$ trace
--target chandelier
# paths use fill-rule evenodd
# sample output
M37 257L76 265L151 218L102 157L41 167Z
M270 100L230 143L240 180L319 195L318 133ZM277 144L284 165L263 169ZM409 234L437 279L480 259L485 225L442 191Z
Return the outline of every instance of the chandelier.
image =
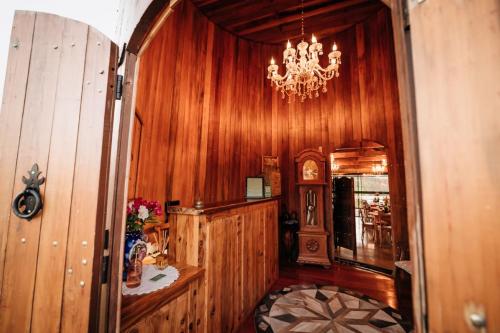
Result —
M334 153L330 153L330 164L331 172L337 172L340 168L340 167L336 162L334 157Z
M328 53L329 65L324 69L319 63L319 56L323 54L323 45L317 41L316 37L312 34L311 45L304 41L304 19L303 0L301 0L301 30L302 40L297 46L297 50L291 46L290 40L287 43L286 48L283 53L283 64L285 64L286 72L283 76L278 73L278 67L272 57L268 70L268 77L271 81L271 86L275 86L277 91L280 91L283 99L288 95L288 103L297 96L303 101L307 98L318 97L320 88L324 94L327 90L326 84L331 78L339 76L339 66L341 62L341 52L337 50L337 45L334 43L332 47L332 51Z
M387 160L385 159L383 159L381 163L382 164L378 164L372 165L372 172L375 174L381 174L386 172L387 170Z

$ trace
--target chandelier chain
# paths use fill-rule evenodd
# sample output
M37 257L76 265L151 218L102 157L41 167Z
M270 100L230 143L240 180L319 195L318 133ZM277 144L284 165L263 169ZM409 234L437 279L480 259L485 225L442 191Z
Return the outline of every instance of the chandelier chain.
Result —
M302 41L304 41L304 37L305 33L304 32L304 0L301 0L301 31Z

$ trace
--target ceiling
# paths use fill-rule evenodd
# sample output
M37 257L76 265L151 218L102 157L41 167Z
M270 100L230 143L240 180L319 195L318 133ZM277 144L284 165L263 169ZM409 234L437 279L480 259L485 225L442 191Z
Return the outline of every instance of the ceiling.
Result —
M299 0L191 0L195 5L212 21L224 29L244 38L255 41L276 44L284 43L288 40L293 41L301 37L300 21L301 17L301 6ZM384 7L379 0L304 0L305 33L307 37L312 33L321 38L345 30L364 20Z
M337 149L333 155L336 163L339 167L339 170L334 173L336 174L369 174L373 173L371 166L383 164L383 160L387 161L387 157L384 146L373 142L363 142L361 146L355 147Z

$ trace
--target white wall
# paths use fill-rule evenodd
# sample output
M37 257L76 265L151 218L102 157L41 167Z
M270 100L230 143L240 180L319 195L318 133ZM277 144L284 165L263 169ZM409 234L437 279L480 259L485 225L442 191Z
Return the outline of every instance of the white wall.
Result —
M122 30L120 22L122 16L120 7L128 3L136 2L138 0L33 0L1 0L0 5L0 99L2 98L8 52L12 23L15 10L26 10L46 12L59 15L80 21L88 24L96 28L120 45L120 34Z

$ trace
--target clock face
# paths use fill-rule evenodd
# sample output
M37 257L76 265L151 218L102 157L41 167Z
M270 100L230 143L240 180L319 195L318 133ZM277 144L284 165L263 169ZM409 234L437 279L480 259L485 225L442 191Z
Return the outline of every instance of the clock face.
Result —
M302 171L303 176L303 180L318 180L319 172L317 163L313 160L306 160L304 164L303 165L303 173Z

